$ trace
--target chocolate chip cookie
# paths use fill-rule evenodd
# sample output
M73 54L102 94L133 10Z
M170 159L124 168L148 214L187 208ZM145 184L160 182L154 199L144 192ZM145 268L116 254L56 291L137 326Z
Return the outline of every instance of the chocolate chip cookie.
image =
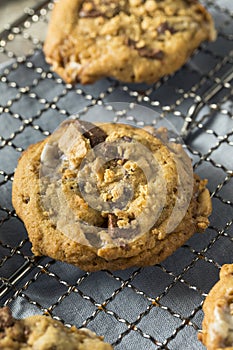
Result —
M233 348L233 264L227 264L222 266L220 273L220 279L214 286L209 293L203 305L204 316L202 333L199 333L198 337L201 340L208 350L223 350L221 349L232 350Z
M37 315L18 320L14 319L8 307L4 307L0 309L0 350L19 350L24 349L28 350L32 349L37 350L55 349L60 350L85 350L89 349L104 350L111 350L112 346L104 342L101 337L99 337L94 333L89 330L84 328L79 330L74 326L70 328L65 327L62 323L47 316Z
M205 8L195 0L81 0L60 0L55 6L49 26L48 32L44 47L44 51L47 62L51 64L54 70L68 83L80 82L84 84L92 83L101 78L110 76L125 82L139 82L154 83L162 77L177 70L184 64L195 49L205 40L214 40L216 36L212 18Z
M53 134L43 141L30 146L23 154L16 169L13 185L13 204L18 215L25 223L35 255L46 255L78 266L82 269L91 271L103 269L122 269L132 266L143 266L156 264L171 254L197 231L204 231L208 225L208 217L211 212L211 204L209 192L206 188L206 181L193 174L191 161L180 144L169 142L165 130L157 130L153 128L141 129L125 124L101 124L95 125L89 122L77 120L65 120Z

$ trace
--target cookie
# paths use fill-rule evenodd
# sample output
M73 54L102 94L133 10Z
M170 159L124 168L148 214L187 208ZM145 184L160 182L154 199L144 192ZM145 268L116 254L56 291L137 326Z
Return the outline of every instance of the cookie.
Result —
M223 350L221 349L229 350L233 350L233 264L227 264L223 265L220 271L220 279L214 286L209 293L204 302L203 307L204 314L204 318L202 326L203 328L202 333L198 333L199 340L201 340L208 350Z
M125 82L139 82L154 83L164 76L172 73L179 69L187 60L195 49L205 40L214 40L216 35L212 18L205 8L195 0L84 0L60 0L54 7L44 46L44 51L47 62L52 65L53 69L68 83L80 82L86 84L92 83L103 77L112 77Z
M76 265L84 270L92 271L104 269L124 269L131 266L145 266L159 263L172 253L197 231L203 232L209 224L208 217L211 212L211 202L209 192L206 188L207 180L201 180L197 175L193 175L191 160L184 151L181 145L169 142L165 131L151 128L141 129L126 124L103 124L95 125L88 122L76 120L67 120L50 136L43 141L30 146L21 156L14 176L13 187L13 204L18 215L24 221L32 246L34 255L44 255Z
M17 350L24 349L31 350L29 349L42 350L50 349L65 350L85 350L89 349L104 350L109 350L113 349L111 345L104 342L100 336L99 338L96 334L85 328L78 330L74 325L70 328L65 327L62 323L47 316L37 315L18 320L13 318L10 310L7 306L0 309L0 350Z

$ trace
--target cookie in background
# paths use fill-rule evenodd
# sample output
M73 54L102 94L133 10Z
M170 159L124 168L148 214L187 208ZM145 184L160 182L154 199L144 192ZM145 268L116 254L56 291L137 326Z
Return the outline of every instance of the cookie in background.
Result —
M44 47L46 61L52 65L53 70L57 73L68 83L80 82L84 84L90 84L103 77L113 77L124 82L137 82L154 83L164 76L172 73L179 69L188 59L197 47L205 40L214 40L216 36L212 17L198 1L186 0L165 0L161 1L151 0L84 0L60 0L54 7Z

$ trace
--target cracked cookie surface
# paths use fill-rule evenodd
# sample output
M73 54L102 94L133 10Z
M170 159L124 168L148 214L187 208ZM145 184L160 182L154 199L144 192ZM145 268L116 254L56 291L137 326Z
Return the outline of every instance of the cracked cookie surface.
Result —
M153 128L146 130L122 124L105 124L95 125L84 121L70 120L63 123L52 136L43 141L31 146L22 155L15 173L13 187L13 204L17 213L24 222L33 246L33 252L37 255L45 255L74 264L85 270L122 269L132 266L141 266L152 265L165 259L197 231L204 231L209 222L208 217L211 212L211 203L205 180L201 180L197 175L193 175L191 162L181 145L169 143L163 133Z
M91 83L102 77L110 76L125 82L139 82L154 83L162 77L175 71L181 67L196 48L205 40L214 40L216 36L211 16L198 1L187 0L85 0L60 0L55 6L50 23L44 49L47 62L51 64L54 70L68 83L79 82L84 84Z
M3 350L56 350L86 350L90 349L101 350L111 350L112 346L104 342L100 336L99 338L96 334L85 328L78 330L74 325L70 328L66 327L60 322L53 319L47 316L37 315L18 320L13 318L10 310L7 306L0 309L0 349Z

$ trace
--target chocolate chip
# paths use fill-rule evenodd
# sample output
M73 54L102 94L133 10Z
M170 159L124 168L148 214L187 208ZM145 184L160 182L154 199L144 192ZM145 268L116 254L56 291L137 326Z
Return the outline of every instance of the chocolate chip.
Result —
M143 57L154 59L161 60L164 58L164 52L161 50L155 49L151 49L144 47L146 48L142 48L138 49L139 55Z
M120 248L126 251L130 251L130 247L129 244L122 242L120 242Z
M83 2L83 4L79 12L79 17L82 18L95 18L100 16L104 16L104 13L97 8L94 2L95 1L90 0L89 1Z
M168 24L168 22L164 22L158 26L157 29L158 34L163 34L167 31L168 31L172 34L174 34L176 31L173 27Z
M121 8L121 7L117 5L114 9L111 9L107 15L108 18L111 18L118 15L122 9Z
M114 168L118 166L119 164L118 163L119 159L117 158L112 160L111 159L110 165L113 169Z
M123 136L122 139L127 142L132 142L132 138L128 136Z
M137 42L134 40L130 38L127 38L125 42L127 46L128 46L132 49L133 49L137 50L140 56L143 57L154 59L162 60L164 57L164 53L162 50L156 49L151 49L146 47L138 48L136 46Z
M23 200L22 198L23 203L28 204L30 202L30 198L28 195L27 197L23 197Z
M14 322L14 319L9 308L10 307L4 307L0 309L0 331L3 331L5 328L13 326Z
M130 38L128 38L125 40L125 44L131 48L135 49L136 47L136 43L138 43L134 40Z
M81 10L79 13L79 17L82 18L92 18L101 17L99 16L105 17L105 15L97 9L92 9L89 11Z
M27 326L25 326L24 330L24 334L27 338L31 332L29 327Z
M95 4L95 2L93 1L87 1L89 2L84 2L84 3L79 12L79 17L82 18L94 18L98 17L111 18L119 14L121 10L123 10L122 6L120 6L116 3L109 1L104 1L103 0L101 4ZM97 7L100 6L100 8Z
M90 122L80 120L76 120L76 125L77 125L79 130L83 135L85 138L89 139L91 147L93 148L94 147L100 143L104 142L107 136L107 134L99 127L95 125Z
M119 227L117 225L117 216L115 214L111 213L109 213L108 216L108 232L111 237L115 236L115 228Z

